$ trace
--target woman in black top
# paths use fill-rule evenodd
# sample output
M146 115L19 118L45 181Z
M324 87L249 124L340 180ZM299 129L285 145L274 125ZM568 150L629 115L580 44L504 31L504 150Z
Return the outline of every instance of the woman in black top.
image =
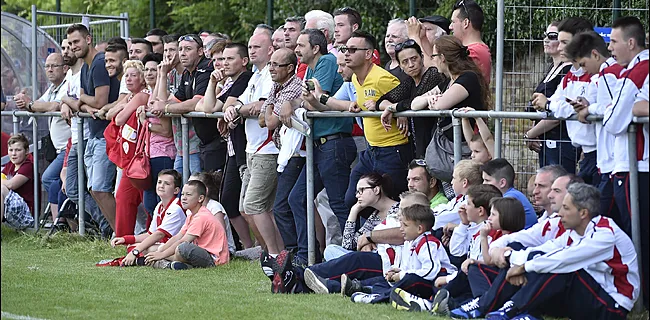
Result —
M558 120L543 120L539 121L535 121L535 125L523 136L529 149L539 154L539 166L542 167L549 165L558 164L562 165L568 172L575 173L577 157L577 149L572 145L564 123ZM566 62L558 48L558 22L552 22L548 27L544 35L544 50L545 54L552 58L552 62L548 68L546 76L537 86L533 94L540 93L549 98L554 94L562 79L571 67L571 62Z
M412 39L408 40L395 46L395 54L398 61L403 72L413 79L412 88L410 88L411 95L408 99L400 101L394 106L397 112L410 109L411 103L415 97L422 95L448 80L443 74L439 73L437 68L431 67L425 70L421 47ZM426 149L432 137L432 131L435 127L436 119L428 118L409 118L410 128L411 135L415 144L415 158L424 158ZM392 104L385 100L382 104Z
M439 71L451 79L445 87L440 85L423 95L416 97L411 104L411 109L418 110L427 108L431 110L446 110L464 107L471 107L476 110L488 110L491 106L491 95L488 85L479 68L470 57L468 48L453 36L442 36L434 41L432 60ZM451 128L451 118L444 118L437 124L441 128L445 128L445 135L453 142L453 134ZM472 118L471 119L472 128L476 126Z

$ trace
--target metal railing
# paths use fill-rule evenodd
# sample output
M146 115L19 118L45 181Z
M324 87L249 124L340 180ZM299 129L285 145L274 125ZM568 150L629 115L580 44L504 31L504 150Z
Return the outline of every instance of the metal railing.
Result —
M407 111L395 113L397 117L452 117L454 144L454 157L455 163L461 161L461 147L462 135L461 118L521 119L539 120L543 119L577 121L576 115L569 118L557 118L550 116L545 113L496 111L478 111L460 112L456 110L433 111L425 110L423 111ZM641 261L641 236L638 179L638 166L636 152L636 135L638 123L649 123L649 117L634 117L632 122L628 127L628 136L630 199L632 226L632 238L638 258L639 270L642 270ZM308 242L308 262L311 266L316 261L316 245L314 203L315 196L314 191L313 143L305 143L306 149L306 179ZM84 180L85 175L84 160L82 148L76 148L77 154L79 201L79 234L84 236L84 216L85 206L83 193L85 189ZM165 114L169 117L181 117L182 142L185 147L189 144L189 118L223 118L224 112L209 113L199 112L191 112L184 114ZM375 112L363 111L358 113L342 112L321 112L309 111L307 115L307 123L311 129L314 118L380 117L382 112ZM17 131L18 117L60 117L60 112L33 113L25 111L2 111L1 116L13 116L14 131ZM189 177L189 148L183 147L183 182L187 181ZM38 203L39 196L38 183L35 183L34 202L35 220L38 222ZM83 128L83 118L89 118L91 114L83 113L78 113L74 119L77 123L79 128ZM38 180L39 174L38 161L34 161L34 176ZM590 115L586 120L593 121L602 121L602 117ZM79 142L84 140L83 129L77 131ZM33 120L33 132L37 131L37 122ZM38 144L35 144L34 154L38 154ZM34 229L38 229L37 222ZM641 296L638 300L643 301Z

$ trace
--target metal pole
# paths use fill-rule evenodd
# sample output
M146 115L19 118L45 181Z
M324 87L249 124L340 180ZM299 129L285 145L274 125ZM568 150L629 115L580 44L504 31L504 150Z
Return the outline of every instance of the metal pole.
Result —
M642 262L641 241L641 231L639 205L638 167L636 151L636 140L637 125L633 123L628 126L628 147L629 169L629 190L631 215L632 237L637 256L638 266L639 270L643 270ZM641 312L643 308L643 290L639 290L639 296L634 308L637 312Z
M452 116L453 132L454 139L453 143L454 149L454 162L455 164L459 163L462 159L462 134L461 119L456 117Z
M32 137L33 147L33 152L32 154L33 158L34 184L33 207L33 211L35 222L35 230L38 231L40 223L39 216L39 203L40 199L39 194L39 164L38 132L38 126L36 118L32 118L32 131L33 139Z
M12 116L13 129L13 133L14 135L18 133L19 131L19 120L14 111L14 114Z
M189 119L183 116L181 118L182 141L183 151L182 150L183 173L182 171L183 177L183 182L185 183L189 180L190 172L190 165L189 142Z
M77 125L77 134L78 138L77 149L77 173L78 195L78 211L79 235L84 236L85 234L85 198L86 186L84 182L85 180L84 150L84 139L83 118L79 116L76 117Z
M155 27L155 0L150 0L149 2L150 20L150 29L156 28Z
M38 74L37 66L38 68L37 61L38 40L37 35L37 14L36 5L31 5L32 23L32 33L31 60L32 72L31 76L32 84L32 100L34 101L38 98L37 85L37 72Z
M620 16L621 1L619 0L614 0L613 3L612 22L619 18Z
M416 1L414 0L409 0L409 17L416 16Z
M274 14L273 16L274 4L274 0L267 0L267 13L266 17L267 23L269 26L273 26L273 22Z
M125 22L122 20L121 19L119 23L120 31L120 37L124 39L125 38L125 31L124 33L125 25L124 27ZM124 13L120 13L120 17L124 17Z
M61 12L61 0L56 0L55 3L55 8L56 12ZM57 36L56 40L59 42L57 43L61 43L62 39L62 31L61 29L57 29ZM56 25L61 24L61 16L56 16Z
M129 20L129 16L127 11L126 13L125 11L124 16L127 19L124 21L125 29L125 38L129 38L130 37Z
M497 26L496 71L496 90L495 94L496 98L495 109L497 111L501 111L503 107L503 70L504 48L504 0L497 0ZM502 144L502 119L495 119L495 153L494 158L501 158Z
M314 195L314 161L313 157L314 151L314 146L311 134L306 138L306 151L307 155L306 160L306 173L307 217L308 239L308 264L311 265L315 264L316 258L316 254L315 249L316 245L315 224ZM306 120L309 128L313 128L313 118L307 118Z

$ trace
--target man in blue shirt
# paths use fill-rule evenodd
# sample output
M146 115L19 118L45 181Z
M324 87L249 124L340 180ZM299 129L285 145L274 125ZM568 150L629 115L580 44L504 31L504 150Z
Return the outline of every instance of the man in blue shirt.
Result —
M351 135L353 118L316 118L313 123L314 163L314 194L318 194L324 187L329 197L329 203L340 224L341 233L349 212L344 202L344 198L349 179L351 162L356 158L356 145ZM302 31L298 39L295 52L302 62L308 65L305 79L317 79L323 92L330 94L337 92L343 83L343 78L337 73L338 67L335 56L327 52L327 41L324 34L320 30L314 29L307 29ZM306 166L302 171L289 196L289 203L294 216L298 238L298 244L297 263L306 265L308 249L307 240L306 183ZM292 103L284 103L279 119L286 125L290 126L290 117L293 112ZM317 110L304 101L299 104L306 109Z
M83 90L79 98L68 106L74 110L94 114L107 104L113 102L118 98L120 82L115 76L110 77L105 66L104 53L96 50L92 44L92 37L86 27L81 24L74 24L67 29L67 36L71 50L77 58L83 59L88 68L81 71L81 86ZM85 163L88 174L88 183L92 195L106 219L114 230L115 226L115 199L113 195L116 172L116 166L108 158L106 154L106 141L104 137L104 131L110 121L99 119L86 119L89 123L90 136L85 147Z
M490 184L498 188L502 193L504 197L511 197L520 201L524 207L525 211L525 228L528 228L537 222L537 217L533 207L528 199L524 194L513 187L515 175L514 169L508 161L502 158L498 158L490 161L481 166L484 184Z

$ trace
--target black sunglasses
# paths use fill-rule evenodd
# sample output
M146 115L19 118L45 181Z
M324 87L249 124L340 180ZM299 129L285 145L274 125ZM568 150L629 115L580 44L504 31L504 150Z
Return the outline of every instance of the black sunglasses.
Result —
M348 52L350 52L350 54L354 54L359 50L370 50L370 48L353 48L345 46L342 46L338 48L339 51L344 54Z
M558 40L558 32L545 32L544 34L544 38L548 38L550 40Z
M397 53L404 49L410 48L416 44L415 40L411 39L409 39L405 41L396 45L395 46L395 52Z
M189 34L179 37L178 41L179 43L182 41L193 41L198 44L200 48L203 48L203 44L199 36L198 36L194 34Z

